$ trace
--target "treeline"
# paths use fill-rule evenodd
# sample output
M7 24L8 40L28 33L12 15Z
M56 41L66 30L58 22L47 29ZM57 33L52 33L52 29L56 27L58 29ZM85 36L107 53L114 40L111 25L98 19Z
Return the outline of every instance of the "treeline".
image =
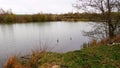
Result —
M38 13L40 14L28 15L15 15L16 17L15 18L15 22L39 22L52 21L59 21L58 16L55 14L42 14Z
M45 14L41 13L29 15L17 15L13 13L9 10L10 11L5 11L2 9L0 9L0 23L17 23L32 22L38 22L53 21L101 21L103 17L102 18L102 14L92 13L73 13L59 14ZM119 16L120 18L120 13L114 13L111 15L115 16L113 17L113 21L116 17L117 16Z
M57 15L49 14L41 14L27 15L23 15L9 14L0 14L0 23L9 23L16 22L20 23L25 22L37 22L50 21L59 21L58 16Z
M31 22L38 22L51 21L57 21L61 20L57 17L60 17L56 14L43 14L41 13L29 15L28 14L24 15L20 14L22 15L18 15L11 12L10 10L6 11L2 9L0 9L0 23L11 23L15 22L18 23Z
M103 21L103 18L107 18L107 15L106 17L102 17L104 16L108 13L106 11L105 15L98 13L71 13L63 14L59 15L61 20L66 21ZM113 21L117 19L120 19L120 12L116 13L118 12L112 12L111 15L112 18L111 18Z
M61 14L61 16L60 14L61 20L66 21L100 21L101 19L101 14L93 13L69 13L65 14Z

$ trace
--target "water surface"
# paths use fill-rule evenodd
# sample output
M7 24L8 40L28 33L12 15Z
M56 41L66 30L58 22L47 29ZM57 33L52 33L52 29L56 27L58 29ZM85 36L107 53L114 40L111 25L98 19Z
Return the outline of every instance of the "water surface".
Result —
M75 50L79 50L81 48L82 44L89 41L89 38L85 36L83 36L82 31L88 31L92 29L92 26L88 24L93 23L91 22L49 22L41 23L37 22L39 23L30 23L14 24L0 24L0 59L2 59L2 60L11 55L16 54L25 54L31 52L32 48L33 50L36 49L45 48L51 51L58 52L66 52Z

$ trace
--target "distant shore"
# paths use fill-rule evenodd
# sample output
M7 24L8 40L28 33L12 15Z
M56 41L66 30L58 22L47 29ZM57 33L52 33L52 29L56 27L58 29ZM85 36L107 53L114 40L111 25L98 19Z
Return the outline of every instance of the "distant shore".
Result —
M4 23L8 24L6 23L21 23L36 22L41 22L56 21L98 21L96 22L102 21L102 17L103 19L102 14L94 13L74 13L70 12L72 13L60 14L45 14L41 13L28 15L29 14L19 15L21 14L17 15L19 14L15 14L11 12L7 12L3 10L1 10L5 12L1 12L0 15L0 23L4 24ZM119 13L112 13L113 16L117 15Z

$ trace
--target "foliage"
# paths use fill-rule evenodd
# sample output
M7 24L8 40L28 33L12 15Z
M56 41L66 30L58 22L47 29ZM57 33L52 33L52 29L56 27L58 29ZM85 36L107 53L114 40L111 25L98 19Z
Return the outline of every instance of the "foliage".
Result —
M83 0L78 0L76 4L75 3L74 7L80 10L84 10L85 12L87 11L89 13L94 13L92 12L96 13L100 13L101 14L100 18L101 17L100 21L101 20L103 21L100 26L100 28L97 26L98 27L91 32L89 33L88 31L88 36L89 34L93 36L96 35L94 36L102 34L101 35L103 35L103 34L106 35L106 38L110 38L111 39L117 35L119 34L120 26L120 19L119 15L120 9L119 10L120 6L120 0L85 0L87 1ZM101 28L103 28L102 30L101 32ZM97 30L99 29L100 31Z

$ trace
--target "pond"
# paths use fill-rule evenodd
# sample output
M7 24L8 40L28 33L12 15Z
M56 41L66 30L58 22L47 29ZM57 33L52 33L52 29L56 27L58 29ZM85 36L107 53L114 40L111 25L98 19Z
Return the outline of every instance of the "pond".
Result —
M94 22L63 22L59 21L61 22L46 22L42 23L40 22L32 23L28 23L10 24L0 24L0 59L1 61L4 60L11 55L15 55L26 54L30 53L33 50L40 49L44 49L48 51L57 52L66 52L70 51L77 50L81 49L83 43L88 42L89 42L90 38L85 36L83 36L83 31L90 31L92 29L92 25L89 24Z

